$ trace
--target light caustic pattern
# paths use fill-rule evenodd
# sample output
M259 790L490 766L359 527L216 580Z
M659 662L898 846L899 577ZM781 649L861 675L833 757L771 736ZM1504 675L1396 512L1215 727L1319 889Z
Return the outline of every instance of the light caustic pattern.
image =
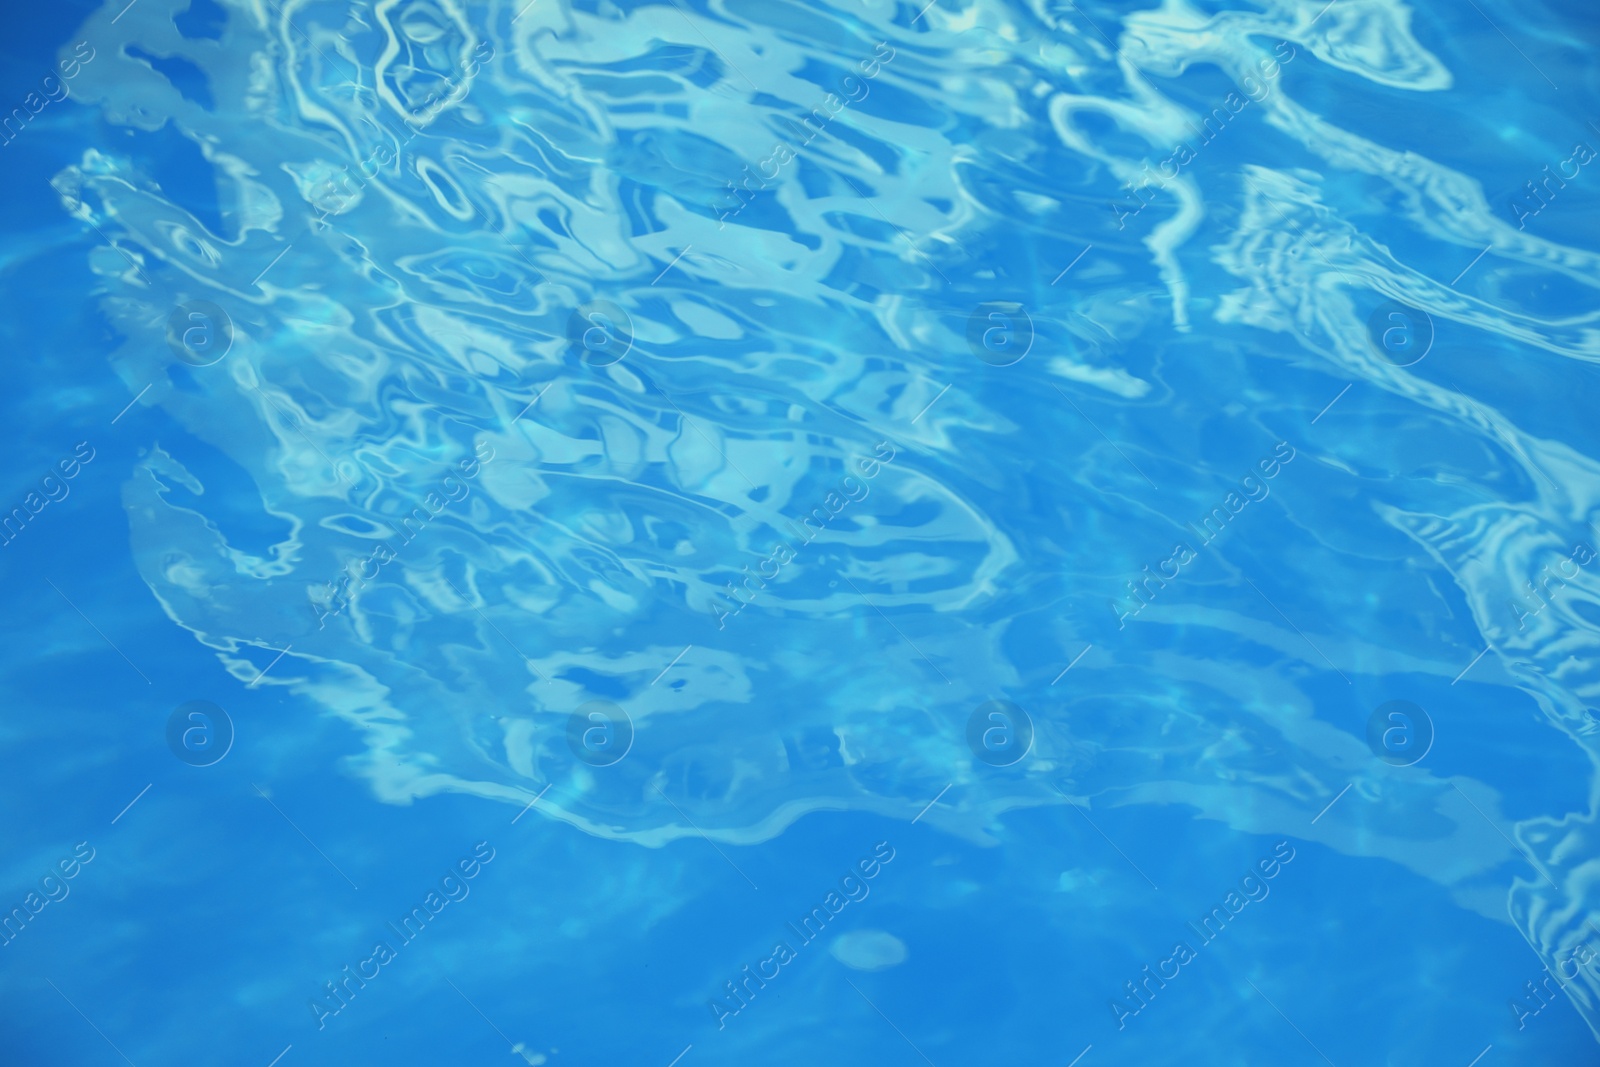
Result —
M265 684L347 722L359 740L347 766L394 804L453 790L521 806L550 785L541 809L592 833L654 845L700 831L728 842L766 840L810 810L857 809L910 818L953 782L930 822L980 841L1007 808L1078 801L1180 805L1252 833L1306 833L1345 853L1391 858L1501 921L1509 915L1550 961L1578 939L1600 862L1593 810L1518 824L1536 879L1446 780L1383 777L1360 735L1314 709L1362 682L1402 673L1447 681L1486 644L1571 742L1596 755L1596 569L1578 566L1543 610L1515 592L1594 533L1600 472L1575 424L1518 425L1479 375L1397 366L1368 344L1367 312L1386 299L1424 310L1463 347L1512 344L1558 392L1600 358L1593 315L1557 317L1549 294L1592 304L1596 256L1522 228L1458 170L1320 116L1291 91L1300 70L1421 97L1457 86L1457 76L1412 36L1410 9L1384 0L1266 4L1220 14L1178 2L1098 23L1057 2L934 4L909 29L899 5L472 3L230 3L216 40L172 29L189 0L140 0L114 32L166 66L108 52L82 71L73 92L110 124L179 139L215 176L221 213L177 200L110 146L56 175L65 211L94 224L127 255L98 250L106 314L128 338L113 366L204 446L153 447L123 491L140 570L167 612L245 681L287 646ZM1302 450L1277 486L1315 465L1349 478L1251 541L1192 565L1129 629L1165 634L1155 647L1118 645L1114 597L1239 475L1204 458L1225 416L1232 432ZM992 367L967 349L967 315L990 300L1033 308L1039 336L1026 362ZM158 339L174 306L204 299L232 317L232 350L209 367L176 365ZM974 758L964 734L971 710L1002 696L1026 706L1036 729L1028 758L999 768ZM627 758L603 767L572 758L568 717L596 698L624 707L636 730ZM1350 781L1371 801L1428 805L1441 816L1430 831L1309 817ZM1379 433L1341 433L1309 416L1348 383L1400 414ZM1210 125L1166 87L1208 67L1241 90ZM1241 579L1268 573L1304 633L1297 635ZM616 329L623 358L585 359L575 335ZM1389 613L1367 594L1374 572L1415 610ZM1595 1027L1600 1013L1587 973L1567 989ZM112 4L80 36L111 41ZM1493 254L1459 285L1444 280L1489 246ZM1090 641L1098 648L1052 689L1065 660ZM1472 613L1423 635L1413 622Z

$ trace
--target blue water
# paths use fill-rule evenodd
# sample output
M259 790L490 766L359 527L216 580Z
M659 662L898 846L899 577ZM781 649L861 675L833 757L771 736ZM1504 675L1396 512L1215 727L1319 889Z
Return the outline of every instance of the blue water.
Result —
M0 76L4 340L0 721L0 1065L618 1064L1547 1065L1600 1064L1600 385L1600 22L1588 0L1166 2L427 0L78 0L8 10Z

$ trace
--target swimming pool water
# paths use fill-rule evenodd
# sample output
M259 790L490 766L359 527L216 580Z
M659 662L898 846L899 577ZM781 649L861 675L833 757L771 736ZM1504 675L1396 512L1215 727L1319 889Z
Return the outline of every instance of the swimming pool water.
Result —
M891 0L79 0L9 12L0 93L6 444L0 535L4 614L0 1064L467 1064L1303 1064L1484 1067L1600 1063L1600 424L1595 418L1600 272L1600 23L1586 2Z

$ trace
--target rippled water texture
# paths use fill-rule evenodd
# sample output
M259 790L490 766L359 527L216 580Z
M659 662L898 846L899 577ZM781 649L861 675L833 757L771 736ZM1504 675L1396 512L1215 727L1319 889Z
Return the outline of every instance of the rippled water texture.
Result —
M726 848L772 840L811 812L860 812L922 822L974 845L994 844L1016 808L1162 806L1198 820L1397 865L1471 912L1515 927L1547 966L1572 955L1600 903L1594 760L1600 748L1600 572L1579 549L1598 543L1596 174L1588 166L1540 201L1514 197L1598 133L1592 9L1522 25L1507 4L1435 15L1392 0L1079 8L1058 0L808 3L762 0L254 3L141 0L102 8L76 34L99 49L72 82L72 98L108 131L52 179L64 212L108 241L89 253L125 394L183 429L148 445L120 488L137 569L163 612L238 678L343 723L339 755L306 755L362 779L388 805L454 792L559 819L592 835L655 847L703 834ZM1374 759L1367 718L1386 700L1412 701L1430 714L1439 749L1409 769ZM969 743L969 718L990 699L1024 708L1034 732L1027 758L997 767ZM166 340L174 308L205 300L232 321L231 346L218 362L177 360ZM613 765L576 755L572 713L593 700L627 713L632 747ZM849 968L903 974L919 954L872 930L835 950ZM1378 345L1390 301L1430 321L1431 347L1408 366ZM1581 770L1576 786L1501 805L1544 757ZM1600 1034L1600 980L1585 968L1564 992ZM1492 756L1451 765L1440 754L1471 732ZM161 142L166 173L121 145Z

